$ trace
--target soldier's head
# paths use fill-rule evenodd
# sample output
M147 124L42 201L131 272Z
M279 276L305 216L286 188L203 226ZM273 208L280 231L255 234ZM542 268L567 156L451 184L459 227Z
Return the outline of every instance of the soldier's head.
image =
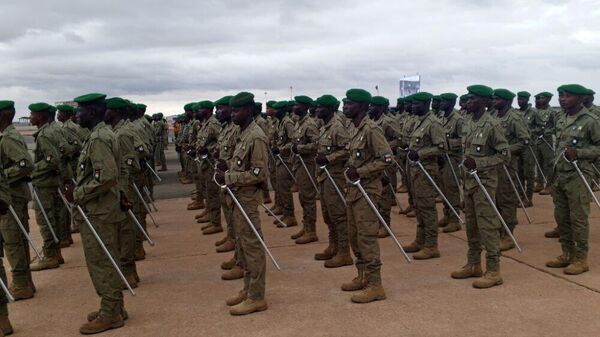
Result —
M466 108L469 113L477 115L481 115L486 109L490 103L492 99L494 93L493 89L487 86L483 85L472 85L467 87L468 93L468 100L467 98Z
M505 109L508 107L510 108L514 99L515 95L514 93L506 89L495 89L497 90L494 90L492 101L493 99L493 105L492 105L494 109L501 110Z
M106 109L106 95L98 93L92 93L84 95L75 98L75 102L78 103L78 108L76 118L78 124L85 128L91 129L99 123L104 120Z
M297 116L300 118L302 118L307 115L309 108L313 101L310 97L304 95L294 96L294 103L292 108L292 112Z
M538 109L547 109L551 100L553 96L553 94L549 92L542 92L535 95L535 107Z
M410 95L404 98L405 107L405 111L410 114L412 114L412 95Z
M440 110L441 110L447 113L451 112L454 108L456 104L456 101L458 97L456 94L452 93L444 93L440 95L441 102L440 100Z
M274 108L274 106L277 102L273 100L271 100L266 103L266 110L267 116L272 117L274 117L276 112L276 111Z
M201 120L205 120L211 117L214 109L214 103L208 100L204 100L197 103L197 109L195 113L196 119Z
M327 121L331 119L337 110L337 107L339 103L335 97L331 95L325 94L327 95L323 95L316 100L316 116L321 119Z
M346 93L346 100L344 101L344 105L343 112L346 117L350 119L362 119L366 114L369 108L372 96L369 92L363 89L349 89Z
M308 112L311 117L316 117L316 111L317 105L315 101L314 101L310 104Z
M413 114L419 116L423 116L429 111L433 96L431 93L425 92L420 92L412 95L412 107L411 109Z
M221 123L230 122L231 120L231 107L229 103L232 97L233 96L229 95L223 97L216 101L214 103L216 107L216 117L219 121Z
M11 124L12 121L14 117L15 113L14 101L7 100L3 100L1 101L0 102L0 125L3 125L2 126Z
M593 106L595 91L591 90L593 89L588 89L588 94L584 96L584 100L583 105L588 108L592 107Z
M373 96L371 99L368 113L370 118L374 120L378 120L385 112L387 112L389 105L389 100L386 98L382 96Z
M288 101L277 101L273 106L274 112L274 116L279 119L282 119L286 114L287 113Z
M439 95L435 95L432 97L431 104L431 111L432 109L435 113L436 112L440 110L441 98Z
M68 120L73 118L75 114L75 108L72 106L63 104L61 105L57 105L56 107L58 111L57 116L57 120L64 123Z
M567 113L572 112L578 112L583 106L585 96L589 94L588 89L578 84L567 84L559 87L557 90L559 94L559 101L561 106Z
M255 118L259 117L260 114L261 116L262 110L262 103L258 102L255 102L255 106L254 115Z
M396 109L398 113L403 113L405 110L405 102L404 98L401 98L401 97L397 99L397 102Z
M145 104L139 103L137 105L136 103L137 110L136 119L142 118L145 114L147 107Z
M242 129L249 125L253 121L254 117L254 112L256 108L254 100L254 95L248 92L241 92L233 96L230 100L231 112L231 116L232 120L235 124L240 126Z
M39 102L41 103L36 103L29 105L30 115L30 120L31 124L38 127L38 128L48 123L49 122L54 120L55 116L56 109L55 107L43 102Z
M524 110L525 109L528 107L529 101L531 95L529 92L525 91L519 91L517 94L517 102L519 107Z
M116 125L120 120L127 119L128 113L129 104L126 100L119 97L114 97L112 98L106 99L106 110L104 120L107 124Z
M463 94L465 95L460 96L459 103L459 105L462 110L466 110L467 103L468 99L468 94Z

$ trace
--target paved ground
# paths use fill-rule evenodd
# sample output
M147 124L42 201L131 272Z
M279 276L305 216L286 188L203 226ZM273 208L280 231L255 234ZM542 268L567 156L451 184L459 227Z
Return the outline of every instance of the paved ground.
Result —
M552 204L549 197L535 197L536 206L530 211L536 223L527 225L521 212L517 236L524 250L523 255L513 251L502 258L503 286L487 290L472 289L470 280L459 281L449 278L450 272L464 264L466 251L465 232L440 235L441 259L406 264L390 238L381 240L384 284L388 300L364 305L351 304L349 300L350 294L339 291L339 285L355 276L354 267L330 270L322 267L322 263L313 260L313 255L326 247L326 229L319 217L319 243L297 246L288 238L297 228L277 229L266 215L262 217L266 239L283 270L279 273L269 263L267 279L267 295L269 311L245 317L231 317L223 301L241 288L241 281L221 281L219 264L230 258L231 254L216 254L213 243L222 236L203 236L192 218L195 213L185 210L191 185L181 186L174 182L176 163L172 161L164 183L156 188L156 195L170 197L158 201L159 212L155 216L161 228L149 228L157 246L147 249L147 259L137 264L142 281L135 297L126 293L126 306L130 315L125 328L103 334L109 336L488 336L598 336L600 329L597 313L600 308L600 266L597 249L600 245L600 237L593 226L591 240L590 273L573 277L543 267L546 260L559 254L560 249L557 241L543 238L543 232L553 227ZM98 302L84 264L80 240L76 235L74 247L63 250L66 264L54 270L34 274L38 291L34 299L10 304L11 317L17 336L78 336L77 331L87 312L97 309ZM402 242L409 243L414 236L415 220L393 214L393 226ZM593 208L592 224L597 222L600 212ZM39 236L34 229L35 241L40 242ZM407 195L401 195L403 203Z

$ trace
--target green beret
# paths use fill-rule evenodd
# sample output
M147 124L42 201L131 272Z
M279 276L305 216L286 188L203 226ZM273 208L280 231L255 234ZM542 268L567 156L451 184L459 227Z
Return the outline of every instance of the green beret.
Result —
M444 93L440 95L441 100L446 100L451 101L456 99L459 97L456 94L452 93Z
M512 92L506 89L496 89L495 91L494 89L493 96L494 96L507 100L512 100L515 96L516 95Z
M232 97L231 95L227 95L214 102L215 107L216 106L223 105L229 105L229 103Z
M65 104L61 105L57 105L56 108L60 111L66 113L73 113L75 112L75 108L69 105L64 105Z
M107 109L121 109L125 108L129 106L129 104L126 100L119 97L114 97L106 100L106 105Z
M3 100L1 101L0 102L0 111L10 109L14 109L14 102L9 100Z
M557 90L559 92L565 92L570 93L576 95L588 95L588 89L581 85L577 84L568 84L558 87Z
M406 103L412 103L413 99L413 95L411 95L404 97L405 104Z
M371 99L370 103L373 105L385 106L389 106L389 100L386 98L382 96L373 96Z
M198 110L199 106L198 108L198 103L191 103L189 107L190 109L190 111L194 112Z
M193 104L196 104L194 103L188 103L184 105L184 111L189 111L193 110L191 108Z
M138 110L143 111L145 111L147 107L145 104L139 103L137 104L136 105Z
M310 97L304 95L294 96L294 100L296 103L309 105L314 102L313 101Z
M204 100L197 103L197 109L205 108L206 109L213 109L214 107L214 103L208 100Z
M296 101L292 100L288 101L287 102L287 106L289 107L293 107L296 103Z
M532 95L529 92L525 91L519 91L517 94L518 97L523 97L528 98Z
M151 120L152 122L152 117L148 115L144 115L144 117L146 120L150 122Z
M367 91L363 89L349 89L346 93L346 98L352 101L360 103L370 103L372 97L370 93Z
M277 101L273 106L274 109L282 109L288 106L288 101Z
M397 98L397 103L400 104L404 103L405 101L405 99L401 97Z
M240 92L231 98L230 103L231 107L241 107L247 105L253 104L254 102L254 95L248 92Z
M591 89L588 89L588 95L592 96L595 95L595 91Z
M262 103L260 102L255 102L255 107L258 108L262 109Z
M460 101L463 101L468 100L469 97L468 94L464 94L460 96Z
M442 100L441 95L434 95L433 97L432 95L432 100L434 101L438 101Z
M273 100L269 100L266 104L267 107L270 108L274 108L275 103L277 103L277 102Z
M538 97L546 97L550 98L553 97L553 94L549 92L541 92L535 95L536 99Z
M467 87L469 94L471 94L482 97L490 98L493 96L494 90L491 88L487 86L483 85L472 85Z
M419 92L413 95L412 94L412 99L416 101L419 101L424 102L432 100L433 96L431 93L425 92Z
M29 110L33 112L37 112L52 111L52 106L46 103L42 102L38 103L30 104L28 108L29 108Z
M92 93L88 94L77 97L73 100L79 104L87 104L96 102L104 100L107 96L105 94L95 93Z
M316 100L317 105L319 105L327 107L334 107L339 103L335 97L331 95L325 94L327 95L323 95Z
M159 112L155 114L157 115L156 116L160 118L161 120L164 116L163 113Z

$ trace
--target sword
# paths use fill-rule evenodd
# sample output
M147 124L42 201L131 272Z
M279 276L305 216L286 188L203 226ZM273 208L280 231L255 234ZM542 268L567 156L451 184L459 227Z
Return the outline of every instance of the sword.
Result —
M348 183L349 183L358 188L362 195L365 199L381 223L393 239L396 244L400 250L402 254L408 263L412 262L410 258L405 251L394 233L383 218L377 208L372 201L360 183L360 179L353 182L348 178L347 173L348 169L344 170L344 175Z
M399 163L398 163L394 157L392 157L393 162L401 173L403 176L405 173L405 171L404 170Z
M149 162L145 162L146 165L153 174L157 179L158 182L162 182L162 180L155 170L147 163Z
M59 195L61 199L65 205L67 209L71 215L72 218L73 214L72 207L70 204L66 199L60 188L61 187L57 188L58 192Z
M450 157L449 158L448 152L446 152L444 153L449 166L450 166L453 177L457 186L459 190L459 196L461 201L464 200L463 191L463 190L461 187L461 185L454 167L453 162Z
M594 193L589 184L585 178L582 172L577 164L577 160L573 160L575 161L570 161L571 165L572 163L582 181L593 198L597 206L600 208L600 203ZM563 154L563 158L567 161L569 161L566 157L564 153Z
M507 165L502 164L505 173L508 178L510 183L513 188L513 190L528 220L529 224L533 222L529 215L521 198L510 174L506 166Z
M11 302L14 302L15 300L13 296L10 292L4 281L1 278L0 281L0 286L6 295L7 299Z
M32 195L38 206L42 214L44 219L47 224L52 236L53 236L54 242L58 244L60 241L56 235L56 234L52 225L44 208L34 187L30 181L28 184L30 189L32 193Z
M138 228L147 240L150 245L153 246L156 244L153 242L148 234L136 217L130 208L127 212L133 221L137 226Z
M392 182L388 182L387 186L388 186L395 200L396 204L402 212L403 209L397 196L394 188L391 183ZM391 181L387 172L383 171L384 175Z
M136 182L132 182L134 189L138 197L141 201L148 214L156 227L158 228L159 226L153 217L151 213L151 211L148 205L144 199L139 189L135 183Z
M446 204L458 219L463 226L465 224L463 220L448 200L441 190L437 185L433 179L425 169L420 161L415 162L420 169L426 176L434 188L442 198Z
M544 174L540 164L530 144L528 147L532 155L538 169L544 181L545 185L549 184ZM555 164L556 166L556 161Z
M23 234L31 247L40 261L42 261L46 258L40 254L38 250L37 250L33 241L27 232L24 226L19 218L16 213L12 205L9 205L9 210L14 218Z
M529 198L527 197L525 189L518 174L518 172L516 172L517 180L518 185L521 192L522 192L523 196L528 203L530 202Z
M344 196L338 186L333 179L329 172L329 171L326 166L320 166L320 170L321 168L326 174L328 178L334 187L336 191L337 194L344 205L347 209L347 204Z
M275 213L263 203L261 203L260 206L262 206L271 216L275 218L277 222L279 222L282 226L283 227L288 227L288 225L282 221L279 217L274 214Z
M158 210L154 203L154 200L151 195L147 187L148 186L143 186L142 188L144 192L144 194L148 197L148 201L149 203L153 208L155 212L158 212Z
M304 161L300 154L296 154L296 156L300 161L307 175L317 194L320 194L318 187L317 187L313 178Z
M537 138L540 139L554 152L555 150L551 144L542 136L544 135L541 135Z
M83 218L86 224L87 224L98 243L108 258L121 279L125 284L133 296L136 295L125 277L120 269L119 265L116 262L110 253L100 237L80 206L76 204L76 207L80 214Z
M266 244L249 217L231 190L227 185L220 185L216 179L216 172L213 176L213 179L218 186L222 189L226 191L232 199L242 214L248 224L256 236L263 248L266 252L270 258L277 270L281 270L281 269L277 262L271 253Z
M287 171L294 181L295 183L296 181L295 175L291 172L291 171L289 167L287 165L282 158L280 154L277 154L277 157L283 165Z
M515 245L517 249L521 254L522 250L516 240L496 206L494 201L491 197L488 192L485 188L477 174L477 170L472 170L471 172L467 171L470 175L474 177L479 186L481 190L484 194L488 202L495 212L506 232Z

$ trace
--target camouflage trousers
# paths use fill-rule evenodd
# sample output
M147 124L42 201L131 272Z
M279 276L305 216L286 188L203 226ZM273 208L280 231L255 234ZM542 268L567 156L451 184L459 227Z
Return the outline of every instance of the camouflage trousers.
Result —
M315 164L314 159L311 160L303 158L310 174L310 178L305 169L300 165L296 167L295 172L298 190L298 196L303 212L303 224L305 232L316 233L316 199L317 193L310 179L312 178L312 181L316 183L316 178L314 174L315 170Z
M451 161L450 164L444 155L444 164L440 171L441 175L441 186L439 186L442 190L449 202L456 211L460 212L461 207L460 192L460 187L455 180L459 178L458 159L453 156L449 156ZM455 214L451 210L445 202L443 205L443 215L450 221L459 221ZM456 179L454 175L454 174L456 174Z
M429 180L421 170L417 167L412 167L411 170L412 175L410 180L410 184L417 216L417 221L416 242L427 247L433 247L437 246L438 229L437 224L437 212L435 199L438 194ZM432 178L438 176L431 166L427 170Z
M588 250L589 226L589 218L591 197L579 176L575 175L567 176L558 175L553 184L554 217L557 224L560 236L560 241L563 252L580 259L587 257ZM591 181L591 178L587 172L583 172L587 181Z
M276 192L278 195L278 201L281 208L284 216L294 217L294 207L293 196L291 190L291 188L294 183L294 181L292 177L283 165L280 163L277 167L277 187ZM291 165L286 163L288 167Z
M25 287L31 276L29 265L31 259L30 256L29 244L11 213L8 213L0 217L0 237L5 255L11 267L12 280L15 286L20 287ZM24 227L29 233L29 218L26 199L15 198L13 195L11 204Z
M209 217L209 222L215 227L221 227L221 206L219 198L220 190L219 186L214 182L213 178L214 172L214 168L209 165L202 165L200 169L201 169L201 178L204 182L204 188L206 195L206 203L205 207Z
M524 151L519 158L518 174L526 194L527 200L532 201L533 195L533 191L535 183L535 179L536 167L535 161L532 152L528 146ZM520 190L521 197L523 198L522 192Z
M327 178L320 183L320 188L321 196L320 201L322 214L325 222L328 227L329 238L329 242L337 245L339 251L345 251L349 248L348 235L347 211L345 206L337 192L334 186L328 178ZM342 173L338 173L330 172L343 197L344 197L344 193L343 188L346 183Z
M552 149L543 141L538 141L535 148L536 150L536 157L539 162L542 169L544 175L548 180L548 184L552 184L551 180L552 176L554 163L553 164L554 158L554 153ZM542 184L544 183L542 175L538 171L537 179L538 183Z
M498 183L496 193L496 205L500 213L511 231L512 233L518 223L516 211L518 202L515 192L505 171L503 166L498 166ZM506 165L513 183L517 184L516 169L517 158L512 158L510 165ZM507 233L503 230L500 234L502 238Z
M379 202L379 209L382 216L388 225L391 226L391 209L395 204L395 186L397 185L396 166L390 166L384 171L391 182L381 187L383 188L382 197ZM384 225L380 225L380 227Z
M370 284L381 284L381 267L380 250L378 242L378 237L379 221L366 199L362 197L348 204L347 213L349 242L356 259L355 264L359 274L364 273L365 280ZM379 197L371 195L370 197L374 204L377 204Z
M57 235L59 234L57 225L62 224L61 215L60 213L63 206L57 191L57 187L36 187L36 191L44 210L47 215L52 227ZM39 208L38 204L34 202L36 222L38 224L43 241L43 251L45 256L57 256L60 250L58 243L55 242L51 231L51 227L48 224Z

